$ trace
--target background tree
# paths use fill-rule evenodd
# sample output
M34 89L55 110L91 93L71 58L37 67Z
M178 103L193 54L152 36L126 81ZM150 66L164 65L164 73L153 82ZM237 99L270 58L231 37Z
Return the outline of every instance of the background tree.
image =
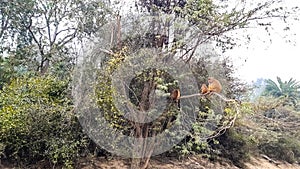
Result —
M26 165L31 164L44 159L55 165L64 164L66 168L71 168L75 161L79 156L79 152L86 148L88 140L82 130L72 110L73 108L71 99L68 93L68 82L52 76L32 77L29 75L12 80L10 84L6 84L0 92L0 153L1 161L7 161L11 163L18 162L21 168L27 168ZM42 168L48 168L46 163Z
M283 97L285 100L285 104L296 106L299 100L300 94L299 96L300 88L299 81L298 83L295 79L291 78L287 81L285 81L283 82L280 77L277 77L277 83L270 79L267 79L266 82L266 87L264 92L263 95L265 95L277 97Z
M78 0L74 1L66 0L49 0L24 0L20 1L5 1L0 5L1 13L1 28L0 36L2 44L2 52L8 52L10 58L17 58L17 66L23 66L29 70L35 70L43 74L48 70L49 66L61 68L66 67L70 69L70 65L74 64L77 56L76 47L87 38L94 34L105 22L106 17L109 12L108 8L105 5L105 1L94 0L90 1L86 1Z

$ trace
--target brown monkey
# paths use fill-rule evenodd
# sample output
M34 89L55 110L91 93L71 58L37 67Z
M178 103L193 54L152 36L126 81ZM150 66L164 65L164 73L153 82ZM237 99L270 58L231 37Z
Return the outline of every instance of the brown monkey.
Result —
M202 84L201 89L201 94L206 94L208 92L208 88L206 84Z
M208 86L208 92L213 92L220 93L222 89L222 86L220 82L216 79L212 77L209 77L208 80L209 85Z
M172 100L176 101L180 99L180 90L178 89L176 89L172 91L170 96L172 99Z
M174 101L176 103L177 103L179 110L180 108L180 90L178 89L176 89L172 91L170 96L173 102Z

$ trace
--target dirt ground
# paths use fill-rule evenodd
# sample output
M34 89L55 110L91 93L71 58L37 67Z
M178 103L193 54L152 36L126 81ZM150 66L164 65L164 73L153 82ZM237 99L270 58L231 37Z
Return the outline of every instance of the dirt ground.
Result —
M240 169L229 162L212 162L207 159L196 157L189 157L182 160L166 158L155 158L155 157L150 160L149 169ZM94 158L86 161L81 161L79 165L78 164L76 169L130 169L130 160L114 159ZM252 157L250 161L245 164L245 169L300 169L300 165L294 164L290 164L285 162L273 161L270 162L269 160L262 158L256 158Z
M240 169L235 166L230 162L223 161L213 162L201 157L192 156L184 159L183 160L179 160L175 158L165 158L155 157L151 159L149 164L148 169ZM130 160L126 159L122 159L114 158L107 159L103 157L91 157L89 158L85 158L78 161L75 169L130 169ZM245 169L300 169L300 164L290 164L286 162L270 161L264 158L256 158L252 157L250 161L245 164ZM57 167L50 166L45 162L41 162L36 165L25 167L17 167L9 165L1 164L0 162L0 169L15 169L19 168L21 169L25 168L36 169L46 169L48 168L59 169L63 167L55 166Z
M251 158L251 161L247 163L246 162L246 167L247 165L248 169L300 169L300 165L298 164L292 164L285 162L281 162L277 161L271 162L265 159L261 158Z

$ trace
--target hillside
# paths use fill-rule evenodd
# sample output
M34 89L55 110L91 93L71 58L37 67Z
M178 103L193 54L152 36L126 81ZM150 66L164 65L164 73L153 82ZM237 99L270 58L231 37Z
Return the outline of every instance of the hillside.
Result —
M224 159L219 161L213 162L206 159L193 156L194 157L189 157L185 159L181 160L169 158L153 158L150 162L149 169L239 169L231 163ZM91 158L87 160L87 159L81 161L77 166L78 169L113 169L111 168L118 169L130 169L129 164L130 164L128 160L116 159L109 159L109 160L102 158ZM245 164L247 169L300 169L300 164L291 164L286 162L274 161L270 161L263 158L251 157L251 161Z

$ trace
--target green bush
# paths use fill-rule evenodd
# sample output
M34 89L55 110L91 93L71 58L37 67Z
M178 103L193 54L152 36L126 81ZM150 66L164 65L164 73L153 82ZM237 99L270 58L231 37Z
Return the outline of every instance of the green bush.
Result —
M293 163L300 160L300 141L293 138L285 137L281 137L281 138L274 140L270 142L264 142L259 145L259 148L262 153L267 155L272 158L289 162L289 163Z
M217 138L213 141L210 142L212 146L215 150L219 151L221 157L231 160L233 163L235 165L242 168L244 167L244 162L248 161L250 156L250 153L254 146L250 139L246 136L240 133L234 128L232 128L227 131L222 135ZM215 142L219 143L217 144L213 143Z
M50 159L52 163L56 164L63 163L67 166L71 166L72 162L79 153L80 149L85 146L86 140L79 124L75 116L72 112L73 107L71 101L67 96L68 81L62 81L54 77L49 76L45 77L30 77L26 76L11 81L10 85L4 86L3 90L0 93L0 140L2 153L0 152L1 157L7 160L17 160L18 163L27 164L31 164L43 159Z

